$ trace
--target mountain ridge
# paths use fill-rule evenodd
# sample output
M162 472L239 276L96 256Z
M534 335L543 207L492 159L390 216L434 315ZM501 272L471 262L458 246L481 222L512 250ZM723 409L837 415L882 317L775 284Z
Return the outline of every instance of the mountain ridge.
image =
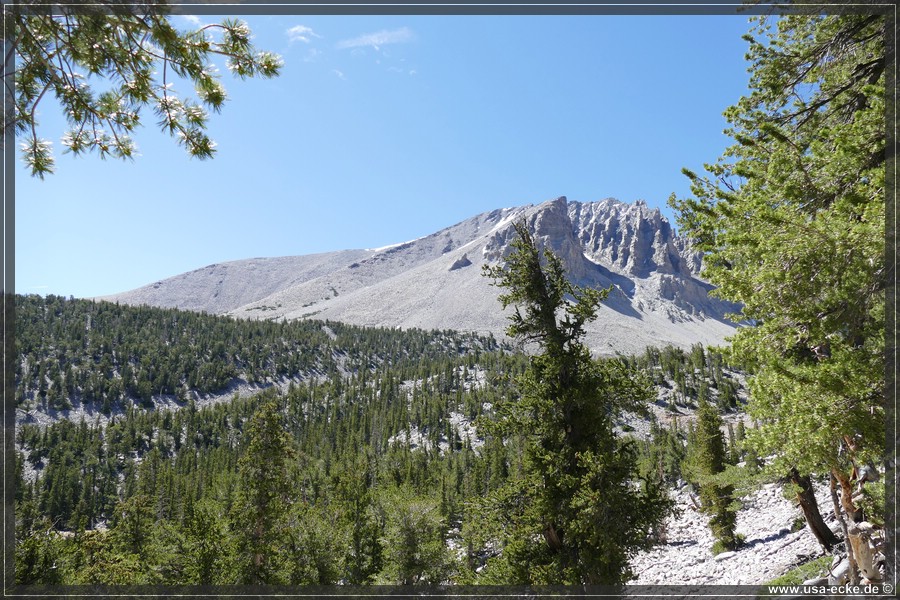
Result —
M648 345L720 345L736 326L724 317L738 307L707 295L714 288L701 279L702 257L693 250L689 240L679 238L658 209L651 209L642 201L631 204L609 198L596 202L574 202L562 196L542 203L487 211L421 238L377 249L347 250L302 256L244 260L211 265L104 299L126 303L199 310L242 318L290 319L314 317L368 326L407 327L487 332L502 336L508 321L496 298L500 291L482 276L482 265L500 262L511 250L515 221L525 220L540 246L550 247L561 258L570 278L579 285L613 288L587 332L587 345L598 354L639 352Z

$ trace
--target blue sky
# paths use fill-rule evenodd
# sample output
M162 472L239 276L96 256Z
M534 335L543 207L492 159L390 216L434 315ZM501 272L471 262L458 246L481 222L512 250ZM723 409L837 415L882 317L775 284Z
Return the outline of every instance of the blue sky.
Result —
M613 197L631 202L641 198L672 216L664 204L670 193L689 194L682 167L700 171L729 145L722 112L747 91L745 16L343 16L246 16L259 48L281 53L285 64L280 78L239 81L220 68L229 99L221 114L211 116L209 130L219 149L213 161L194 160L156 127L153 112L145 110L142 128L135 137L140 155L132 162L62 155L59 140L64 130L60 110L49 98L40 105L41 135L54 142L57 171L41 182L18 164L16 175L16 292L88 297L124 291L212 263L251 257L296 255L352 248L378 247L423 236L479 213L502 207L537 203L563 195L581 202ZM196 19L173 17L179 28L194 27Z

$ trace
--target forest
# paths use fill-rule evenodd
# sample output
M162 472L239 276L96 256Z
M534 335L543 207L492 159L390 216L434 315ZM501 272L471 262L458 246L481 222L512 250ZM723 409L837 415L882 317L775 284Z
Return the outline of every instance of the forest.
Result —
M76 404L93 408L96 417L75 422L61 416L47 424L25 421L16 432L17 582L55 584L175 584L496 583L484 567L498 552L473 526L479 500L499 490L523 468L522 439L482 433L481 423L498 403L518 397L516 379L527 369L527 355L487 337L432 331L369 329L324 322L273 323L57 297L18 296L20 366L17 381L19 411L59 411ZM739 381L720 356L697 345L690 353L676 348L650 349L640 357L609 359L650 387L670 386L677 396L672 411L710 399L720 410L735 410ZM638 441L642 476L675 482L680 476L689 428L655 426L653 438ZM250 396L228 395L227 388L236 379L276 384ZM156 408L139 393L148 388L170 394L179 408ZM741 461L742 426L730 440L731 463ZM254 509L267 521L260 538L246 518ZM255 555L267 557L261 566L246 562ZM221 374L216 378L200 378L198 371Z

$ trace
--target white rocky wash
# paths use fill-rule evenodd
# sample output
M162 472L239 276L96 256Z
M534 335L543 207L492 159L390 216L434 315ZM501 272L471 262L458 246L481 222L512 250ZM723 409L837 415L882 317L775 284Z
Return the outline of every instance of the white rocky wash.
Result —
M461 443L467 443L477 455L484 444L484 439L478 435L477 430L471 419L459 412L450 412L449 417L451 428L459 435ZM388 444L402 446L408 444L411 450L422 448L431 451L436 450L428 436L428 432L418 428L410 428L399 432L388 439ZM442 456L450 450L450 440L441 432L437 450Z
M711 551L714 540L708 526L708 517L696 509L692 500L690 486L684 486L672 493L682 513L667 520L666 543L634 557L631 564L637 577L630 584L660 585L737 585L762 584L783 574L793 567L824 554L823 550L807 527L792 532L792 526L802 514L798 506L784 497L781 484L768 484L744 498L737 516L736 532L745 537L745 545L735 551L713 555ZM831 500L827 485L819 484L816 488L816 498L822 515L828 525L837 532L839 527L831 509Z

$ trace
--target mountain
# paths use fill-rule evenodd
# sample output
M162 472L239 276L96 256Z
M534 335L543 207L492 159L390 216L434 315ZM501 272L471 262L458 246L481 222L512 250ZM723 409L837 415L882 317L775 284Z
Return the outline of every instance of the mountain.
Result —
M189 309L239 317L277 320L313 317L361 325L488 332L501 336L508 322L496 298L500 291L482 273L482 264L495 264L509 253L515 233L512 223L524 219L535 233L539 244L548 246L561 257L571 279L580 284L614 288L588 330L587 343L598 354L639 352L648 345L720 344L735 328L724 316L738 307L709 296L712 286L701 279L701 255L693 250L689 241L678 237L658 209L650 209L642 200L630 205L611 198L592 203L571 202L562 197L541 204L501 209L484 213L422 238L380 249L343 251L304 256L242 260L213 265L103 299L125 303Z

